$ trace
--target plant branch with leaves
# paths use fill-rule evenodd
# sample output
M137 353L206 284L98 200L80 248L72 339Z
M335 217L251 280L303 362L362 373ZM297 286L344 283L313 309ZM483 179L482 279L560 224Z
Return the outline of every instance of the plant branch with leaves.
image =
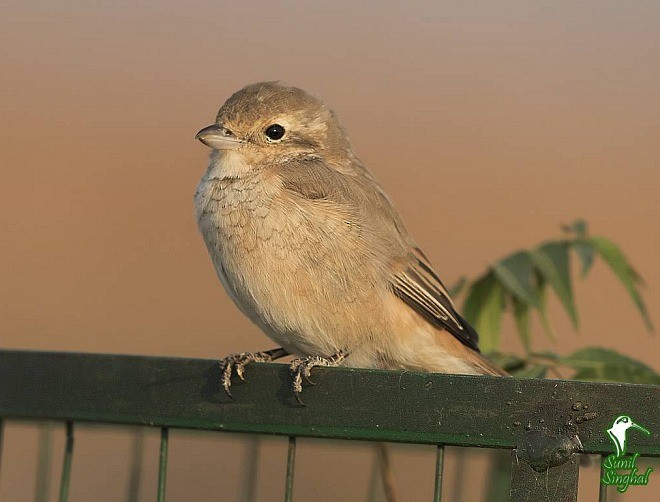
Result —
M451 290L454 296L464 295L463 314L479 333L481 349L508 372L518 377L543 378L549 373L556 378L660 384L660 375L647 365L612 350L598 347L587 347L564 357L549 351L535 353L532 349L531 314L537 312L542 328L552 340L556 338L549 319L547 307L548 291L554 291L575 329L579 329L579 317L575 302L571 274L571 258L576 256L580 266L580 275L582 279L588 275L596 259L600 259L612 270L619 281L626 289L649 331L653 333L653 325L639 289L643 281L618 245L605 237L589 235L587 225L582 219L563 227L565 238L546 242L531 250L516 252L491 265L484 273L471 282L462 277ZM524 356L499 352L502 318L507 311L513 315L517 332L525 350Z

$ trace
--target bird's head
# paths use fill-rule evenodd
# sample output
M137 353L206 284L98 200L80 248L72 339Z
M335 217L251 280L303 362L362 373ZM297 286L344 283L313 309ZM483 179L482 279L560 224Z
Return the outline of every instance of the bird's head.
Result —
M333 112L319 99L296 87L278 82L263 82L246 86L231 96L219 110L214 124L199 131L195 138L216 151L238 153L251 165L270 165L292 159L315 155L333 160L327 157L352 155L350 144L342 127Z

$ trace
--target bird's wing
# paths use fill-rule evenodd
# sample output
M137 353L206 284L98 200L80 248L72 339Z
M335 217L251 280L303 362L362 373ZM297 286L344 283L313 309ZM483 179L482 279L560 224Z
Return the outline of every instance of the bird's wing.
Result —
M313 200L323 200L333 202L341 206L350 206L350 181L330 167L324 162L317 158L311 157L285 163L279 168L278 172L284 188L306 199Z
M363 180L361 184L365 187L364 192L372 207L377 207L379 211L371 212L377 215L376 221L372 222L381 235L380 242L393 256L398 254L399 266L393 269L389 279L393 292L410 307L420 314L423 318L436 327L451 334L466 346L478 352L478 334L457 311L447 290L433 269L427 258L417 246L407 231L401 217L386 193L372 177L365 176L358 172L357 176Z
M359 179L365 195L365 199L369 200L371 207L377 207L379 211L372 211L370 219L375 219L373 223L375 232L380 234L380 245L386 248L393 255L399 258L399 266L394 268L389 278L393 292L410 307L420 314L424 319L439 329L450 333L463 344L479 353L478 334L457 311L447 290L433 269L429 261L409 235L400 215L386 193L363 165L360 170L355 170L354 175Z
M415 247L407 268L394 276L391 282L395 294L432 324L437 327L448 331L464 344L478 352L478 334L457 312L448 292L424 255L419 249Z
M428 260L411 239L399 214L387 195L363 165L351 164L352 174L346 174L338 171L319 159L311 159L289 163L279 171L284 187L308 199L320 199L333 202L337 210L348 208L350 212L357 215L358 224L362 226L362 233L375 256L387 255L385 268L392 291L409 306L435 327L447 331L468 347L478 352L478 334L457 312L448 292L434 271Z

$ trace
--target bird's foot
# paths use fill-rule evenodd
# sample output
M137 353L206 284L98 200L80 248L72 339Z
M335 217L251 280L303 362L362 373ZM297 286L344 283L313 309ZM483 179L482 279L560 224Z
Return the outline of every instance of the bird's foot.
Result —
M310 379L311 375L311 369L318 366L333 367L340 366L349 354L341 349L335 354L327 358L316 356L310 356L299 359L294 359L290 364L290 370L292 377L292 387L295 397L299 404L304 405L300 397L302 390L302 386L303 380L312 385L316 384Z
M220 361L219 363L221 374L221 383L226 393L229 397L233 397L230 391L232 374L235 373L241 381L245 381L244 374L245 366L252 362L269 362L288 355L288 352L281 348L271 350L262 352L248 352L231 354Z

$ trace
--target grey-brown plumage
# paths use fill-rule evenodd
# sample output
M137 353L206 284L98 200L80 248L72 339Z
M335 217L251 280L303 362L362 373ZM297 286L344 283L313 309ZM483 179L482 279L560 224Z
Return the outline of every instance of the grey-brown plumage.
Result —
M216 123L200 131L198 138L213 149L209 167L200 182L195 197L198 222L218 275L231 298L251 320L288 352L301 357L327 358L340 353L345 356L332 359L353 366L476 374L504 374L478 352L477 335L458 312L432 266L409 235L399 215L386 193L354 154L348 138L333 112L320 100L295 87L273 81L249 85L231 96L218 112ZM298 387L300 378L309 375L310 364L296 363Z

